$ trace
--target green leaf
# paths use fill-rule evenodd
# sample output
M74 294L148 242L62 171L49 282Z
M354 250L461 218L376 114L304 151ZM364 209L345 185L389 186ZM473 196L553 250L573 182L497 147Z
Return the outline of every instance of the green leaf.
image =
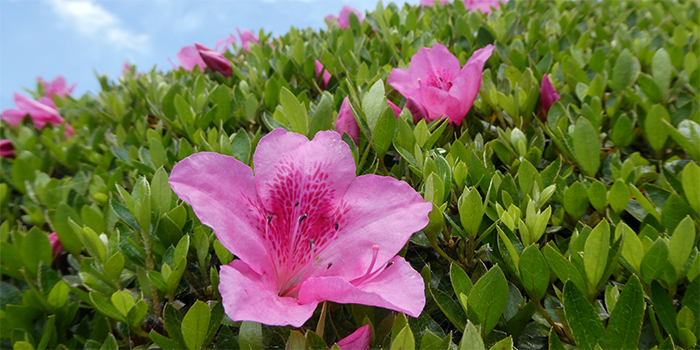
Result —
M71 218L80 225L82 225L82 220L79 214L71 207L65 203L60 203L52 220L52 225L65 249L75 256L78 256L83 247L83 246L79 238L68 223L68 218Z
M556 249L553 242L549 242L543 249L544 250L543 254L549 266L558 278L563 282L569 280L583 293L587 291L585 281L579 272L570 261L563 257Z
M577 181L567 188L564 194L564 207L567 213L573 218L577 220L579 218L585 213L589 203L588 196L588 192L584 186L579 182Z
M157 345L161 348L169 350L172 349L180 349L184 347L181 343L163 336L158 333L153 329L149 334L149 338Z
M68 285L62 280L55 284L49 293L47 299L48 303L52 306L56 308L60 308L65 305L68 301L68 296L70 289Z
M658 238L649 250L645 253L641 262L640 271L642 279L646 284L650 284L661 272L668 260L668 248L666 243L662 238Z
M284 87L281 88L279 98L284 114L289 122L292 131L305 135L308 133L308 118L304 106L291 91Z
M446 338L442 339L429 330L426 329L421 341L420 346L420 350L450 350L451 339L452 337L451 332Z
M664 227L668 229L669 232L673 231L680 222L687 216L692 214L692 210L682 197L676 193L672 193L667 199L662 211L662 223Z
M581 167L585 174L592 177L596 174L600 166L600 144L598 136L598 133L588 119L584 118L578 118L573 133L573 149L577 162Z
M374 132L379 119L382 114L388 107L386 100L385 93L384 83L381 79L374 83L367 93L366 92L362 99L362 108L365 114L367 122L371 131Z
M625 224L621 223L618 227L622 227L624 234L624 240L622 250L622 255L627 262L635 269L637 273L640 273L640 269L641 265L644 255L644 249L643 245L641 241L635 232Z
M598 344L604 344L605 338L605 329L593 307L579 289L574 286L573 282L567 281L564 288L564 311L576 343L580 349L593 349Z
M664 148L664 146L669 135L669 132L663 120L670 122L670 116L667 110L664 106L657 104L652 107L647 114L644 125L645 135L652 149L657 152L661 152Z
M111 297L111 301L115 308L125 317L131 309L135 306L135 301L133 297L130 292L126 291L119 291L114 293L113 293Z
M681 270L688 259L693 248L695 240L695 226L690 216L686 216L676 228L668 246L668 257L670 262L675 269L677 274L680 274Z
M608 192L605 186L600 181L596 180L591 183L588 189L588 198L591 204L598 212L603 213L607 205L607 196Z
M459 345L458 350L485 350L485 346L483 341L479 332L472 322L468 322Z
M491 345L490 350L513 350L513 340L512 336L509 336L499 341L492 346Z
M465 326L467 321L466 317L461 306L456 302L448 295L444 292L440 290L430 286L430 292L433 299L441 310L454 326L461 328Z
M239 343L241 350L263 350L263 337L261 325L258 323L245 321L241 323L239 334Z
M533 244L524 249L520 257L519 264L520 273L523 285L532 298L542 299L545 295L549 284L549 268L545 259L539 249L537 245Z
M652 77L664 95L669 89L673 67L669 53L663 48L658 49L653 57L651 68Z
M461 294L468 295L473 285L469 277L463 269L459 265L452 263L450 266L450 275L451 283L454 289L455 295L459 296Z
M28 273L32 276L36 276L38 271L39 263L43 261L46 264L50 266L53 260L51 244L46 234L38 228L34 227L25 236L22 241L21 247L22 261L23 261Z
M393 350L415 350L415 341L413 333L407 324L398 334L392 343L390 349Z
M631 85L635 82L640 71L640 67L639 62L636 57L633 56L628 49L624 49L617 58L613 69L611 85L612 89L618 94L627 87Z
M489 334L499 321L499 319L506 307L508 298L508 286L506 278L498 265L496 265L477 281L472 288L467 300L468 310L468 318L475 323L482 326L482 333L485 335Z
M637 347L641 331L645 305L643 292L641 283L636 275L632 275L626 284L609 319L608 323L606 339L607 339L606 349L632 349Z
M468 191L465 190L460 198L459 207L460 220L470 240L474 240L478 233L479 228L481 224L484 213L484 207L482 198L479 192L476 188L474 188Z
M676 319L677 317L674 305L666 290L657 282L655 281L651 283L651 297L654 308L661 324L666 332L670 334L674 339L678 339L678 331Z
M181 332L186 344L189 349L199 349L203 347L204 340L206 336L209 325L211 315L211 311L208 305L198 299L192 306L183 319L181 326Z
M174 106L177 114L183 122L189 125L194 125L194 113L191 107L188 103L183 97L176 93L173 100Z
M151 208L156 214L158 218L169 211L171 207L171 201L173 193L168 182L168 174L161 166L155 173L151 182Z
M390 146L394 137L396 129L396 118L391 108L386 108L377 121L372 136L374 147L377 154L378 158L383 158Z
M700 181L697 180L700 179L700 167L695 163L691 161L687 164L682 173L682 179L681 177L682 186L686 199L695 212L700 215Z
M630 199L631 194L629 189L625 182L621 180L616 180L610 190L608 197L610 205L614 212L618 214L622 212L626 207Z
M329 93L324 93L315 110L310 122L308 135L309 139L313 139L313 138L317 132L325 130L333 130L333 114L332 107L333 99Z
M587 238L584 247L584 253L583 257L584 267L589 285L589 292L595 292L607 268L608 262L608 254L610 247L610 229L607 220L603 220L592 231Z

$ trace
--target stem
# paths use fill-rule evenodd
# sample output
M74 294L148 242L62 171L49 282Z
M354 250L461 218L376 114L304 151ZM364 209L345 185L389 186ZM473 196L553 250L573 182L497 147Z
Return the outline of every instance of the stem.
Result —
M388 170L385 165L383 157L380 159L378 159L380 166L386 176L390 176L390 174Z
M146 266L147 271L154 270L154 264L153 255L151 250L150 239L149 235L148 228L141 230L144 246L144 250L146 254L145 260ZM156 287L151 282L151 290L153 306L154 312L156 316L160 318L162 314L158 296L158 291Z
M444 252L439 246L436 239L433 237L429 237L429 242L430 240L431 245L438 253L441 256L450 262L456 264L461 267L465 267L461 263L453 259Z
M322 309L318 324L317 323L316 333L322 338L323 338L325 325L326 315L328 311L327 302L328 301L324 301L322 307Z
M540 303L539 299L533 299L537 308L540 313L546 320L554 329L557 334L562 338L564 339L568 339L568 338L561 327L561 326L554 322L550 316Z

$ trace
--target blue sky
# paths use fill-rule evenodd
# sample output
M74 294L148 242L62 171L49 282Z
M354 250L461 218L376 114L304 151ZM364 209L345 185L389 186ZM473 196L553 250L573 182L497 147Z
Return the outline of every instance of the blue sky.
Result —
M88 91L98 91L99 85L92 70L114 79L119 77L124 60L128 60L140 70L149 70L155 65L164 70L172 68L166 58L175 59L175 54L183 46L198 42L213 47L216 41L236 32L236 27L257 33L261 28L276 35L285 34L291 26L302 28L310 27L318 29L324 27L324 17L328 14L338 14L343 5L350 5L362 11L375 8L378 0L147 0L0 0L0 109L13 108L12 93L23 92L23 87L34 89L37 76L49 80L58 75L64 75L69 84L78 83L73 96L79 96ZM397 3L418 3L419 0L393 0ZM384 1L385 5L392 1Z

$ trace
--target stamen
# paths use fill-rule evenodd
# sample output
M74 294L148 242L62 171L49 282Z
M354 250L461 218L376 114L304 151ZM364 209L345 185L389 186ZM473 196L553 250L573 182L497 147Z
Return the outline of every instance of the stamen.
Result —
M389 261L386 266L385 269L393 265L394 263L393 261Z
M299 206L300 202L298 201L296 201L294 205L295 207Z
M331 269L329 268L333 265L331 261L329 264L328 262L327 269Z
M373 255L373 256L370 264L364 276L362 277L369 275L376 261L378 254L379 250L379 246L378 245L374 245L373 247L372 245Z
M335 231L338 231L339 229L339 224L340 223L336 222L334 224Z
M268 214L267 217L267 225L270 225L271 221L273 217L273 215L272 214Z
M307 214L304 214L300 216L298 220L299 220L299 224L300 223L307 217Z

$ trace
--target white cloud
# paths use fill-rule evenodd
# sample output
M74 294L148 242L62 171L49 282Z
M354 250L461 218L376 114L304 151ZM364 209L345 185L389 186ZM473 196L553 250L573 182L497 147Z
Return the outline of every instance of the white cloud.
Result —
M136 34L123 27L122 23L117 17L100 6L87 0L48 0L54 11L65 24L74 27L80 34L93 39L100 39L104 38L106 42L112 45L118 49L124 49L144 53L148 51L149 43L149 37L144 34Z

